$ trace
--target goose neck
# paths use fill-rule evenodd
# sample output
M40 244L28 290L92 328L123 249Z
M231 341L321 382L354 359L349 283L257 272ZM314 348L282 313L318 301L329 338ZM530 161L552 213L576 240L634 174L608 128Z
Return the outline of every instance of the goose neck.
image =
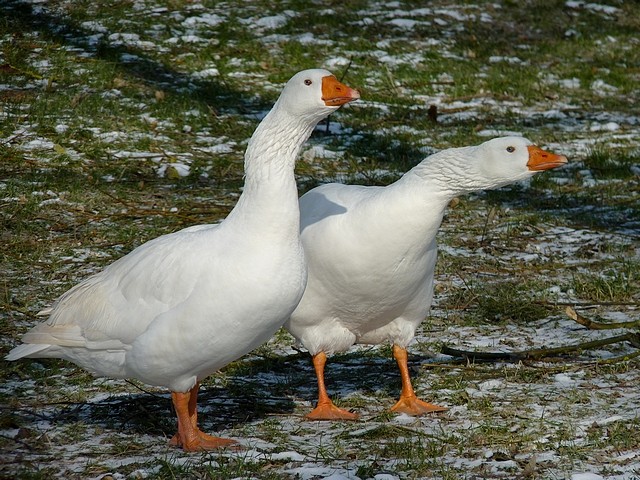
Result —
M487 188L486 182L476 159L476 147L462 147L444 150L428 157L410 171L409 175L414 176L422 182L427 184L430 195L439 194L446 202L457 196Z
M245 155L245 179L243 193L228 218L243 218L243 223L253 219L262 225L269 223L276 228L282 228L285 223L295 230L299 228L298 193L294 173L295 162L300 148L312 133L316 122L304 121L278 109L276 104L256 129L249 141Z
M278 108L277 103L259 125L250 139L246 150L244 163L246 182L259 181L268 181L274 176L291 175L300 148L312 133L315 123L290 115Z

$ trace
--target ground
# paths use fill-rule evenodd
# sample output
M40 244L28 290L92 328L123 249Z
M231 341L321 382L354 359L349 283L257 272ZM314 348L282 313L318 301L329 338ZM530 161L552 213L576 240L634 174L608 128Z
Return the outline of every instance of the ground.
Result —
M431 152L450 147L476 144L496 135L519 134L569 158L569 164L517 185L461 197L451 203L440 231L435 302L409 350L414 387L421 398L448 407L448 412L417 418L389 413L401 386L389 346L362 346L330 358L327 368L327 388L338 405L361 413L359 422L310 422L303 418L315 403L316 387L310 359L283 330L264 346L207 379L201 389L201 425L208 432L238 440L241 449L208 453L185 453L167 444L175 429L168 392L137 383L93 377L73 365L55 359L1 363L0 477L6 478L67 478L454 479L640 479L640 405L637 337L539 357L485 361L440 353L443 346L469 351L514 352L573 345L638 332L640 292L640 115L640 6L636 3L538 0L481 2L473 1L240 2L131 0L98 2L33 0L2 2L0 25L0 273L0 353L5 354L38 319L35 314L72 286L150 238L194 224L220 221L233 206L242 187L242 156L249 136L292 73L305 68L325 67L362 93L362 100L343 108L319 127L304 148L296 172L300 193L327 181L383 185L393 181ZM567 306L597 323L629 322L624 328L593 330L568 317Z

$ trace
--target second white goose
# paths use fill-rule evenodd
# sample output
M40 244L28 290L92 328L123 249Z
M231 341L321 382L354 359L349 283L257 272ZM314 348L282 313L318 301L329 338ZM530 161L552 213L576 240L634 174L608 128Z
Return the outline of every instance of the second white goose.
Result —
M431 305L437 248L436 237L446 207L452 198L464 193L495 188L530 177L537 172L561 166L567 162L566 157L546 152L520 136L493 139L477 146L447 149L428 157L393 184L385 187L372 187L335 184L326 184L311 190L300 199L301 217L301 235L309 270L308 284L301 302L285 326L312 355L318 383L318 406L306 417L317 420L356 419L357 415L334 405L328 396L324 381L326 355L347 350L353 344L377 344L390 341L401 373L402 387L400 399L391 410L414 415L446 409L418 399L412 387L407 365L407 346L414 337L417 327L425 318Z

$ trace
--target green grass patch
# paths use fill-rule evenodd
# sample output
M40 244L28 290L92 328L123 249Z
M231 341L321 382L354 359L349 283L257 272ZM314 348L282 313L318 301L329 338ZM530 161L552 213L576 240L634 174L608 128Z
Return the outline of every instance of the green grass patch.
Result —
M595 178L600 179L624 179L631 180L635 175L632 170L631 167L640 163L640 157L629 152L625 151L618 151L604 147L596 147L590 151L584 160L585 166L593 173Z
M640 297L640 284L638 281L638 272L640 267L640 263L636 261L619 258L615 265L610 268L605 268L601 273L583 273L574 275L572 283L572 286L580 297L596 302L619 302L632 301Z

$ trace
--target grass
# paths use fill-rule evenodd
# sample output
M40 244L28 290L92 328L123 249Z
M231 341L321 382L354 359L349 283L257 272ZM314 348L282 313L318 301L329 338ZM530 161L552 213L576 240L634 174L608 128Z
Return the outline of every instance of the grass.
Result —
M555 0L476 2L331 3L323 6L292 0L276 5L271 2L73 2L58 0L32 6L5 1L0 18L0 329L4 354L36 320L35 314L71 286L151 238L194 224L219 221L232 209L242 185L242 162L246 141L288 77L302 68L325 66L361 90L363 100L330 118L337 134L316 133L310 142L336 154L325 158L307 152L297 168L300 193L329 180L385 186L434 150L483 142L494 131L515 131L570 158L569 166L539 175L529 184L461 197L448 211L441 228L435 304L411 351L411 373L417 391L425 399L450 406L450 414L407 421L388 412L399 394L399 376L388 346L356 349L327 362L327 385L337 404L361 412L362 422L325 425L301 420L315 401L315 379L308 354L292 354L292 338L282 331L269 344L204 381L202 419L205 429L245 440L245 451L187 455L163 445L175 428L166 393L137 384L97 379L68 363L54 359L2 364L0 448L12 461L0 467L0 475L11 478L94 477L115 473L134 478L143 470L148 478L294 478L312 467L368 479L382 472L401 478L564 478L591 468L602 475L640 476L631 454L637 452L637 405L626 394L637 381L637 361L599 365L600 357L633 351L628 345L550 363L466 365L433 358L442 342L489 350L539 347L591 338L565 319L555 302L590 306L586 314L612 319L638 316L637 236L640 223L637 126L640 8L633 2L610 3L619 10L605 13ZM262 27L258 19L290 11L282 25ZM173 164L188 165L190 174L181 177ZM196 73L216 68L218 76L199 78ZM573 387L562 386L563 377L578 379ZM297 461L277 455L294 451ZM399 19L417 21L408 29Z
M603 147L596 147L590 151L584 161L585 164L597 179L609 179L613 178L630 180L634 175L631 167L639 161L638 156L625 151L617 151Z
M638 268L638 262L622 258L618 258L615 268L606 269L597 274L589 273L577 274L573 279L573 287L579 296L595 302L619 302L632 301L640 295L640 288L637 276Z
M478 295L478 314L486 321L515 322L515 323L536 321L548 317L549 311L538 299L530 297L530 292L535 291L537 286L525 281L513 282L505 281L488 288L483 288L483 292Z

